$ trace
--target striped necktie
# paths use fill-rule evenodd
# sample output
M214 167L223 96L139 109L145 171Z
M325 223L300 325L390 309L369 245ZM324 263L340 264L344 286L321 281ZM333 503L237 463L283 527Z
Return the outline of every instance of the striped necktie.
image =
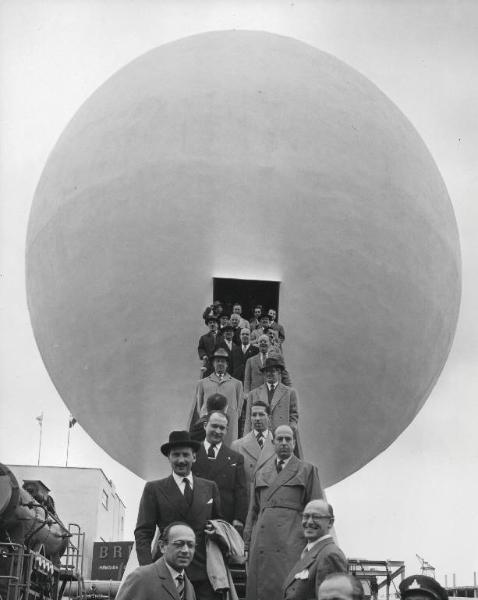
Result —
M276 467L277 473L280 473L282 471L285 461L281 459L281 460L278 461Z
M185 594L185 588L184 577L182 573L181 573L176 576L176 581L177 589L180 600L184 600Z
M263 448L264 442L264 437L262 432L259 432L257 435L257 441L261 448Z

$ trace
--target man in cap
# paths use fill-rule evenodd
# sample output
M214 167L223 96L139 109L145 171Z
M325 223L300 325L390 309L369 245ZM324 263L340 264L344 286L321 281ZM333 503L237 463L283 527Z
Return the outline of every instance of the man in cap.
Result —
M196 600L194 589L185 571L192 561L195 552L196 538L193 529L184 522L174 522L164 528L160 540L160 548L162 556L153 563L139 567L129 574L121 586L116 598L118 600L172 600Z
M264 364L260 369L264 376L265 380L263 384L251 390L248 395L247 400L247 406L250 407L255 404L259 400L268 405L270 410L270 422L272 431L278 426L284 424L289 425L295 432L297 431L299 414L298 409L298 397L296 391L280 382L281 375L285 369L285 365L281 359L272 357L273 358L266 358ZM246 416L244 431L244 435L252 429L250 416L250 412ZM254 356L253 359L249 359L248 363L256 358ZM246 380L247 378L247 365L246 363Z
M216 348L222 342L222 335L218 333L218 322L217 317L213 315L209 315L206 319L206 323L209 329L208 333L205 334L200 337L198 345L198 353L199 357L202 362L201 368L204 378L212 372L212 367L211 358Z
M200 380L197 385L195 399L195 408L196 414L200 417L207 413L205 399L216 393L221 394L227 398L227 405L226 410L229 420L229 427L224 441L229 446L238 436L238 422L243 406L243 387L241 382L230 375L227 371L227 367L229 360L228 352L222 348L218 348L214 353L212 357L213 371L210 375Z
M248 505L244 467L244 460L241 454L234 451L223 443L228 425L227 415L222 412L212 412L207 415L205 425L204 425L206 437L197 453L197 458L192 468L193 472L196 476L215 481L218 485L221 502L221 508L224 519L230 523L241 533L245 523Z
M422 575L413 575L405 578L399 585L399 589L402 600L448 600L448 596L446 590L434 579L428 576Z
M232 449L240 453L244 458L244 464L248 494L249 498L250 487L255 475L256 471L264 465L275 453L274 447L272 442L273 436L269 426L269 406L261 401L256 401L258 402L250 407L251 416L252 430L243 437L237 440L232 443Z
M319 587L318 596L318 600L363 600L364 596L364 590L359 578L349 573L333 573L328 575Z
M168 478L147 482L141 498L135 532L136 548L139 564L144 565L151 564L158 556L152 554L151 545L157 525L161 533L172 522L182 520L194 530L196 537L196 551L193 559L186 571L194 587L198 600L219 600L210 583L206 571L206 527L209 520L222 517L218 486L213 482L193 476L191 468L196 459L196 454L201 444L191 439L188 431L172 431L169 437L169 441L161 446L161 453L167 457L173 472Z
M319 587L329 573L347 573L348 567L347 560L341 549L336 545L331 533L334 520L333 507L324 499L311 500L305 507L302 516L302 527L307 544L303 550L299 559L291 570L284 583L284 600L307 600L318 597Z
M220 314L218 318L219 326L218 330L221 335L223 335L223 331L225 326L229 324L229 315L224 312Z
M218 317L223 311L223 305L221 301L217 300L215 300L212 305L211 305L207 307L206 308L203 313L203 319L205 320L211 315Z
M276 599L282 597L282 585L286 577L306 544L302 527L302 513L306 505L314 498L319 499L324 497L316 467L299 459L293 454L295 446L294 433L289 425L280 425L275 429L273 442L276 456L268 461L256 472L251 489L250 504L244 534L245 550L249 552L249 568L246 595L248 600Z

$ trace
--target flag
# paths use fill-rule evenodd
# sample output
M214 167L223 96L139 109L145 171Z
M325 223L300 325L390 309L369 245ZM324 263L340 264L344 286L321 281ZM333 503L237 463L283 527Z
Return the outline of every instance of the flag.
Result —
M71 415L70 414L69 424L69 428L71 428L76 424L77 420Z
M41 424L42 426L43 418L43 412L38 416L37 415L36 419L40 426Z

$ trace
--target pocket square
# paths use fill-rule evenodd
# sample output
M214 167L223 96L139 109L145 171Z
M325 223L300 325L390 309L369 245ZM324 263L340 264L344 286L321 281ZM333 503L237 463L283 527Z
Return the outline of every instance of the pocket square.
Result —
M234 467L238 464L236 463L230 463L232 464L229 466Z
M212 498L208 500L207 503L208 504L214 503L213 502L213 498Z
M296 574L295 573L294 579L299 580L307 580L309 577L309 573L308 569L304 569L304 570Z

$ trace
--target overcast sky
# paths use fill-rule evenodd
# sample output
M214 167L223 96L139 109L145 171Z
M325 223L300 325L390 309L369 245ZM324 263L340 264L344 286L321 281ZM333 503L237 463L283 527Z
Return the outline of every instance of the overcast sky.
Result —
M168 41L205 31L223 29L259 29L294 37L338 57L368 77L395 102L415 126L429 148L447 185L459 228L463 267L463 296L457 332L447 365L424 408L404 433L387 450L360 471L329 489L328 495L336 510L339 540L348 556L382 559L406 560L408 574L419 570L416 552L437 567L438 579L456 572L458 583L472 585L474 571L478 571L478 439L477 432L478 282L478 168L478 3L471 1L344 1L284 2L180 1L50 0L36 1L0 1L0 327L0 390L1 398L0 461L10 463L36 464L38 452L38 424L34 418L44 411L42 464L61 465L65 462L68 413L49 378L35 344L27 310L24 277L25 235L33 193L52 147L76 110L108 77L137 56ZM71 434L70 465L101 467L114 482L127 507L125 539L131 539L138 503L144 482L107 456L77 424Z

